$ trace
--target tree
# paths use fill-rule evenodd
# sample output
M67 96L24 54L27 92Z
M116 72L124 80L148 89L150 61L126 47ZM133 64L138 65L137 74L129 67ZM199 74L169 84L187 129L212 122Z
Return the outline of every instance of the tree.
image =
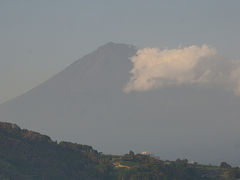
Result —
M129 153L130 156L134 157L134 152L130 150Z
M221 162L220 167L223 168L227 169L231 168L231 165L230 165L225 162Z

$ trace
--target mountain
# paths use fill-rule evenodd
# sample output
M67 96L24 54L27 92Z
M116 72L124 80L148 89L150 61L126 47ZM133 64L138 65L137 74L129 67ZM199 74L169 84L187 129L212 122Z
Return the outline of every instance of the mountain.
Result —
M233 168L225 162L221 163L221 167L215 166L208 166L198 165L197 163L191 164L187 160L167 161L163 161L155 158L149 155L135 154L131 151L123 156L107 155L100 153L89 146L68 142L62 142L58 143L47 136L42 134L21 128L15 124L0 122L0 180L7 180L13 179L22 180L39 180L37 179L52 180L75 180L79 179L90 180L138 180L142 179L151 180L158 180L162 179L171 180L173 179L180 180L184 179L189 180L233 180L240 177L240 172L239 168Z
M137 48L131 45L111 43L111 42L100 47L96 50L80 59L50 79L22 95L0 105L0 120L15 123L41 133L47 134L55 139L93 145L93 147L105 153L113 153L122 154L130 149L139 152L145 151L160 155L164 159L186 158L205 163L219 163L225 161L238 165L240 160L239 155L240 150L239 131L240 123L239 119L240 115L240 99L231 93L215 88L206 88L182 86L176 87L169 87L143 92L134 92L126 93L122 91L131 77L130 71L134 64L128 59L136 54Z

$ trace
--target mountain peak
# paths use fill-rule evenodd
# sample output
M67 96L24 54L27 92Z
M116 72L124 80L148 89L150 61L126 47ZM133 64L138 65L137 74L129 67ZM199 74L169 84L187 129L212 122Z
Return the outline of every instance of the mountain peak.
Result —
M136 53L137 49L137 47L133 45L121 43L116 43L111 41L107 43L98 47L97 49L89 54L88 54L74 62L72 65L65 69L68 69L73 66L75 66L81 64L81 67L84 63L85 64L90 61L92 62L95 61L106 61L106 59L113 60L125 59L128 60L128 58L132 56ZM119 58L120 57L122 58Z
M98 50L109 49L114 49L112 48L116 49L115 48L117 49L122 48L137 49L136 46L128 44L120 43L116 43L111 41L99 47Z

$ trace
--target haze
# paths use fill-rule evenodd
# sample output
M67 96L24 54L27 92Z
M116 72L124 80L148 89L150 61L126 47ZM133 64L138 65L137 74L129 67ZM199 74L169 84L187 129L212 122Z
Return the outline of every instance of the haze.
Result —
M0 33L0 103L21 94L47 79L81 57L97 48L101 45L111 41L136 45L141 48L145 47L172 48L176 48L180 45L199 45L206 44L214 46L222 56L226 56L234 59L239 58L239 43L240 39L239 34L240 27L239 18L240 13L239 8L240 2L236 0L226 1L225 0L201 1L176 0L171 2L150 0L112 1L108 0L100 1L89 1L85 0L77 1L72 0L68 1L49 1L45 0L39 1L15 1L2 0L0 3L0 20L1 24Z
M170 1L143 1L139 0L127 1L43 1L39 2L27 1L0 1L0 8L0 103L0 115L1 121L15 122L24 128L32 129L51 136L57 140L67 140L91 145L106 153L121 154L133 150L137 152L146 151L156 154L165 159L186 158L206 163L218 163L224 160L238 165L240 146L239 136L240 78L240 63L239 44L240 40L239 1Z

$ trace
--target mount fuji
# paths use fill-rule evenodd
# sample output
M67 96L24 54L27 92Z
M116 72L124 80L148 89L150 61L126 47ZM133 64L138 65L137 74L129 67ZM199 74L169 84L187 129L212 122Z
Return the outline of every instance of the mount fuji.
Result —
M240 123L239 119L240 115L240 99L232 94L216 88L204 88L183 86L179 87L169 87L143 92L131 92L126 94L123 90L131 76L130 72L133 66L129 58L135 55L138 50L135 46L110 42L100 47L91 53L78 60L62 71L43 83L24 94L0 105L0 120L18 124L23 127L46 134L57 140L66 140L91 145L105 153L114 153L121 154L132 150L138 152L146 151L159 156L164 159L186 158L204 163L226 161L235 163L239 162L240 144Z

